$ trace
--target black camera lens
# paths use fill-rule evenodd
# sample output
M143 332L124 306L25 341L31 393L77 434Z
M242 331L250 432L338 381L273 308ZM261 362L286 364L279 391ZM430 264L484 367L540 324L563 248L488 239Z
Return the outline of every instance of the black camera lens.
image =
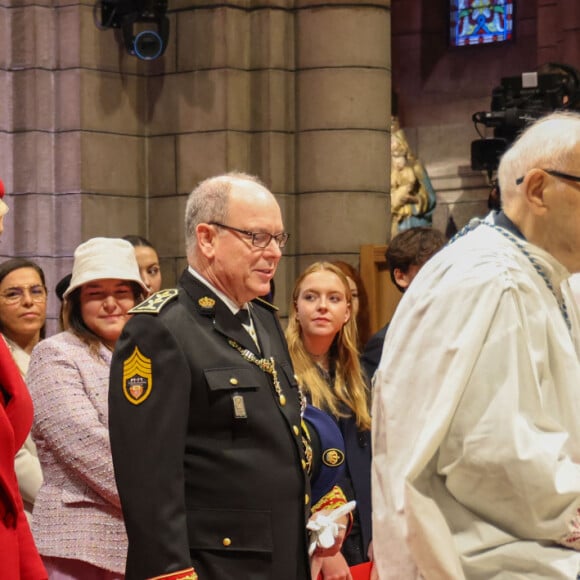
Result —
M164 49L163 41L160 35L156 32L152 30L145 30L136 35L134 39L133 46L135 56L142 60L153 60L159 57L163 53Z

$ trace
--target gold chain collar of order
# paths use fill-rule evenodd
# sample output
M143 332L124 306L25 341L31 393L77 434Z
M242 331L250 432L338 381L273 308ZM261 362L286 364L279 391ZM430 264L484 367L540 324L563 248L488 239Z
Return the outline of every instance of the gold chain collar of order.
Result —
M262 371L271 375L275 391L281 406L285 406L287 401L278 378L278 373L276 369L274 357L266 358L259 358L249 350L244 348L233 339L228 339L229 345L239 352L242 357L247 361L252 363L259 367ZM299 389L299 394L301 411L301 415L303 414L305 403L301 389Z

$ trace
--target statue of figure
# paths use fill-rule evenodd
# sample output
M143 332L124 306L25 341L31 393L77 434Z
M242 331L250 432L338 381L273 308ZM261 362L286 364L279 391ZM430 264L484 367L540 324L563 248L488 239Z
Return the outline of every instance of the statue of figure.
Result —
M432 216L436 203L436 196L423 164L414 156L407 141L403 131L399 126L397 119L393 116L391 138L391 210L392 218L391 237L400 231L419 226L432 226Z

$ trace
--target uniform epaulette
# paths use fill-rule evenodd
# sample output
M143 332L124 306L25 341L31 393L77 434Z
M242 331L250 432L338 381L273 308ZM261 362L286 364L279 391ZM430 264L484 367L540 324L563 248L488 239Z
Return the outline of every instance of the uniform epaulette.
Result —
M269 310L276 312L280 309L279 308L273 304L263 299L263 298L258 297L251 301L266 308Z
M158 314L166 305L177 297L179 293L178 289L165 289L157 292L152 295L144 301L139 304L128 311L129 314L147 313L150 314Z

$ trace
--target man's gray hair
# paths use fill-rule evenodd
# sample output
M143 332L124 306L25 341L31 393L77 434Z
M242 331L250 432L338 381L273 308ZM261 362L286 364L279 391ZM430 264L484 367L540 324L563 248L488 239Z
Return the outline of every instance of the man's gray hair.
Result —
M502 200L507 203L514 197L516 190L516 180L535 168L565 171L570 171L570 159L573 155L575 147L580 144L580 114L569 112L554 112L542 118L526 129L502 157L498 170L498 179ZM580 167L577 174L580 175Z
M213 222L226 223L228 216L228 207L231 190L236 181L249 181L264 186L258 177L241 172L231 172L226 174L208 178L198 184L188 197L185 213L185 234L187 255L191 255L197 245L196 229L199 224Z

